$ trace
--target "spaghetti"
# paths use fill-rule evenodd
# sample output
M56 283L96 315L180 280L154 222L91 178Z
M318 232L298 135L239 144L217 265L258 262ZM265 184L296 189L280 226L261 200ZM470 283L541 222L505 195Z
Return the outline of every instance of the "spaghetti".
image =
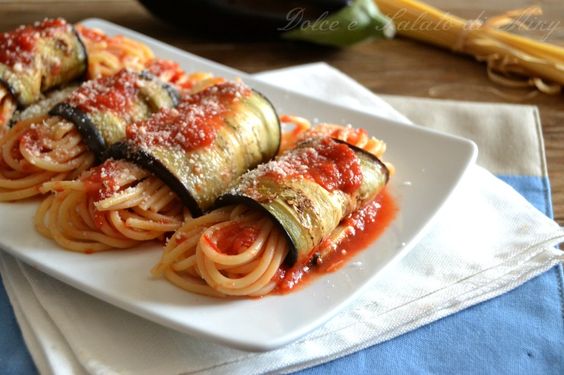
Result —
M185 93L192 94L196 93L214 85L219 84L225 81L222 77L217 77L210 73L200 72L187 73L175 62L170 60L154 59L147 63L145 69L156 76L163 81L173 85Z
M100 159L107 146L125 137L125 127L128 123L145 118L161 108L168 108L175 104L176 98L172 92L157 79L124 70L115 75L85 82L66 99L51 111L52 115L45 115L20 121L11 130L0 142L0 201L10 201L23 199L40 194L40 185L46 181L72 179L91 166L96 158Z
M293 147L298 143L313 137L322 136L326 136L346 142L362 149L381 159L386 151L386 143L379 139L369 136L366 130L362 128L356 128L349 125L344 126L335 124L324 123L320 123L312 127L311 123L306 119L298 116L282 115L281 122L286 125L291 127L291 129L283 132L282 141L280 151L281 153ZM391 163L384 161L384 163L392 176L395 172L395 167Z
M267 294L277 286L272 280L280 268L288 252L284 235L280 229L276 227L268 217L243 205L238 205L219 209L197 219L188 219L168 242L158 265L152 269L153 276L163 276L176 286L191 292L218 297L231 296L255 296ZM235 239L228 237L237 235Z
M109 154L118 155L130 161L110 159L100 166L85 172L79 179L72 181L56 181L43 184L42 191L56 192L44 201L37 213L35 222L38 230L69 250L88 252L130 247L143 241L160 238L177 229L188 214L197 216L209 208L232 181L249 169L274 156L280 141L280 128L276 112L265 98L242 84L226 82L182 99L181 103L174 109L160 111L147 120L134 123L127 127L127 140L112 147Z
M91 166L94 161L94 155L90 153L82 142L80 134L72 123L63 120L58 117L41 116L41 117L21 121L14 126L0 143L1 150L0 179L0 201L11 201L25 199L39 194L39 188L45 181L75 178L81 172Z
M36 228L47 237L54 238L64 247L77 251L88 252L100 249L107 250L111 248L109 238L129 241L119 243L126 247L131 247L149 239L160 238L177 229L182 223L180 214L169 210L161 211L166 207L181 207L182 203L176 194L159 179L145 172L141 174L139 168L132 163L124 161L113 162L105 166L106 170L115 170L111 173L86 172L78 181L58 181L44 184L41 190L56 192L43 202L35 218ZM93 192L90 175L100 176L113 174L130 175L126 183L112 184L117 190L103 201L95 194L88 195L88 191ZM104 236L103 239L94 240L96 236L76 238L75 232L67 229L74 224L64 224L71 215L68 211L79 205L83 207L88 206L89 210L82 209L81 219L76 221L77 225ZM311 129L311 134L322 132L322 127L334 130L338 126L321 124ZM199 223L215 216L206 215L193 221ZM106 223L103 230L96 226L96 222ZM340 127L341 132L350 131L351 127ZM382 142L374 138L374 142L381 143L380 149L386 149ZM293 118L282 116L282 120L289 122ZM308 133L304 132L301 137L306 139ZM182 216L187 217L188 213L185 209Z
M151 49L143 43L127 38L121 35L113 36L109 36L97 29L89 28L79 24L75 26L84 43L88 52L88 79L94 79L113 75L119 71L126 67L134 71L141 72L155 57Z
M189 218L167 243L160 261L151 271L154 276L162 276L178 287L196 293L213 296L259 296L273 292L282 280L284 265L296 263L302 265L319 262L334 251L338 244L359 229L348 217L366 208L377 211L378 203L372 201L386 184L389 171L373 154L365 153L320 134L337 131L343 135L365 134L350 128L324 124L311 129L301 119L287 117L283 120L297 122L297 128L305 130L286 134L287 146L293 139L304 138L306 134L316 134L313 141L302 141L277 159L245 174L231 191L220 198L222 204L239 203L221 208L197 219ZM354 141L382 155L385 146L382 141L365 142L364 137L355 136Z
M120 35L110 36L99 30L79 24L75 27L82 39L88 52L88 80L113 75L125 68L135 72L148 71L163 81L171 84L183 91L191 93L198 92L209 86L222 82L222 78L214 76L210 73L199 72L187 73L175 62L156 58L150 48L143 43Z
M79 180L50 182L45 184L43 189L58 192L43 200L34 219L37 230L45 236L53 239L66 249L87 253L132 247L140 242L161 237L165 233L174 231L189 214L182 206L174 194L159 180L140 168L129 162L109 160L83 174Z

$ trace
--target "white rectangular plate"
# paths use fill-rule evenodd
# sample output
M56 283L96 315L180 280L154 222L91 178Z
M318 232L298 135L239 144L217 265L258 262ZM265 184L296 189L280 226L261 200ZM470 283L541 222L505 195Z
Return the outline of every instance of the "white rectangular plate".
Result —
M307 118L362 127L388 144L386 159L392 161L397 170L389 189L400 207L396 218L378 240L354 259L363 266L343 269L317 279L308 286L290 294L259 299L221 300L199 296L180 290L163 280L153 280L148 271L160 259L161 247L155 244L125 251L115 251L92 255L85 255L64 251L52 242L42 237L33 229L32 219L38 201L19 203L0 203L0 243L3 249L52 276L114 305L158 323L192 335L206 338L241 349L264 351L273 349L297 339L322 324L350 302L375 278L382 269L408 252L416 243L432 219L456 186L467 168L476 159L477 149L471 141L413 126L405 125L294 93L253 79L245 74L174 48L132 31L104 21L91 19L84 22L87 26L100 28L109 34L121 34L142 41L151 47L157 56L174 60L190 71L206 71L229 78L240 77L271 99L280 113L296 114Z

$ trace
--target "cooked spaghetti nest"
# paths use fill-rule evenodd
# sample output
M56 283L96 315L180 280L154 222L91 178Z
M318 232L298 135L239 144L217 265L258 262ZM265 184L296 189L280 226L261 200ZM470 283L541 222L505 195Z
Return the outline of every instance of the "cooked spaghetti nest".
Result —
M219 297L230 296L259 296L267 294L277 286L273 280L284 260L288 251L286 240L279 228L273 224L271 220L263 214L252 210L243 205L237 205L219 209L201 217L188 219L167 243L159 263L152 270L153 276L163 276L173 284L188 291L200 294ZM240 234L246 231L254 231L252 235L230 249L230 253L222 253L218 247L218 239L223 229L236 226Z
M85 172L80 179L72 181L52 181L44 184L41 188L42 192L55 192L43 201L38 209L34 220L36 228L43 235L54 240L65 249L87 253L116 249L130 248L142 242L164 237L168 233L177 229L189 214L182 206L175 194L163 183L140 168L128 162L111 160L100 166ZM91 177L96 173L106 173L100 168L105 168L109 162L115 164L117 173L112 173L111 194L99 194L100 186Z
M10 130L0 142L0 201L11 201L24 199L40 194L40 185L46 181L76 178L81 172L89 168L94 163L94 157L83 143L81 136L73 124L59 117L42 116L20 121Z
M298 116L282 115L280 118L281 123L292 128L283 132L281 145L279 153L282 153L291 148L299 142L312 137L321 136L328 136L343 141L360 148L372 154L380 159L382 159L387 147L385 142L373 136L369 136L365 129L352 127L351 125L342 125L326 123L320 123L312 126L309 120ZM383 161L392 176L395 172L395 168L390 162Z
M144 69L150 61L154 59L154 54L150 48L145 44L120 35L114 36L109 36L100 30L86 27L79 24L75 26L84 43L88 54L88 78L93 79L114 74L125 67L136 71L140 71Z

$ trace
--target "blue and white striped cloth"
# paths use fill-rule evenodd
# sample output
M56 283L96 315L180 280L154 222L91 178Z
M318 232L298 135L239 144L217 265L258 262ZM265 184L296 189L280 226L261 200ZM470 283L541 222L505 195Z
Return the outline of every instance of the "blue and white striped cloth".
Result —
M24 374L37 372L77 373L85 370L102 373L122 372L133 373L174 373L189 372L248 373L268 371L295 371L307 368L303 373L544 373L564 374L564 307L562 260L564 256L557 250L544 249L529 258L511 257L513 263L477 270L469 280L476 279L475 285L455 278L453 284L435 282L439 287L428 286L428 295L420 296L421 307L411 300L403 305L366 309L361 306L349 314L353 321L358 316L373 320L348 330L346 335L337 336L331 324L343 318L337 317L320 330L328 333L326 341L318 335L274 352L250 355L206 343L200 343L132 316L63 285L27 267L22 267L23 273L4 270L3 276L12 286L12 297L26 341L37 367L26 348L4 288L0 288L0 367L2 374ZM552 216L548 177L537 109L533 107L465 103L394 97L384 97L386 103L349 78L323 63L263 74L261 78L290 87L313 88L317 96L338 97L341 103L351 100L349 105L374 111L384 116L437 128L473 139L480 147L479 163L510 185L547 216ZM113 333L132 345L122 357L135 358L131 363L112 362L104 350L113 351L111 338L104 349L103 340L89 342L87 337L77 341L74 333L91 328L93 335L106 324L115 324L114 319L129 325L125 331ZM160 336L173 340L177 355L175 367L159 367L157 349L150 351L151 345L158 346ZM409 271L409 262L428 266L416 251L405 259L405 269ZM100 308L100 314L80 315L78 310L86 304L93 311ZM471 177L489 179L487 172L477 168ZM19 267L14 260L2 254L4 265ZM440 310L434 300L449 303L448 308ZM366 297L378 301L379 295L368 292ZM40 293L40 303L33 301L33 292ZM74 315L83 317L80 323L72 322ZM503 186L500 190L510 195L515 193ZM483 278L473 277L480 272L487 274ZM43 306L49 311L31 311ZM229 358L229 362L221 363L218 358ZM547 233L551 230L550 223L545 226ZM39 324L39 316L43 317L44 325ZM320 82L328 83L326 87L319 87ZM401 295L403 290L394 290L395 294ZM153 363L151 369L142 363ZM536 263L529 267L520 263ZM198 352L200 357L189 355Z

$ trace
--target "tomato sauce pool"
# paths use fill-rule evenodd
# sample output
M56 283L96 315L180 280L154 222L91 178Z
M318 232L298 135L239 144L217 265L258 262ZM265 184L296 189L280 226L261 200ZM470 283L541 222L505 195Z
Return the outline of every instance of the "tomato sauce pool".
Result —
M296 265L291 268L281 268L276 277L277 286L273 294L286 294L304 286L321 275L339 270L360 252L376 241L393 220L398 210L395 200L386 188L377 198L358 211L343 220L343 224L351 225L354 229L354 235L349 235L339 244L335 250L323 258L321 262L317 261Z

